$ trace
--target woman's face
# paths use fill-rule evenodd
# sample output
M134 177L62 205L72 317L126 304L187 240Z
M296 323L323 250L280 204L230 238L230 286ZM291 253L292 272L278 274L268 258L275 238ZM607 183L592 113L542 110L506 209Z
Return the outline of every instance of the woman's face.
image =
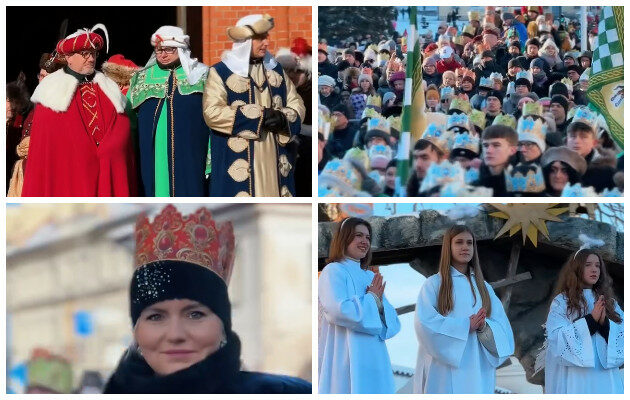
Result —
M134 336L143 357L157 375L167 375L187 368L203 360L216 351L225 337L222 320L206 306L194 301L186 299L160 301L143 310L135 326Z
M430 75L434 74L436 69L435 65L431 64L426 64L423 68L425 73L429 75Z
M346 249L346 254L347 256L357 260L360 260L365 257L370 248L370 244L371 238L367 226L361 224L356 226L354 232L353 237L351 242Z
M569 181L569 175L566 167L559 161L556 161L551 164L549 179L550 184L554 192L561 192Z
M473 238L470 232L463 232L451 238L451 252L452 264L456 264L463 265L468 264L472 260L474 247Z
M367 92L371 87L371 83L367 80L365 79L360 82L360 86L362 90L362 91Z
M598 256L594 254L590 254L587 258L585 264L583 272L583 282L586 287L592 287L599 280L601 264Z
M464 91L468 91L472 90L473 85L472 84L469 80L464 80L461 85L461 86Z

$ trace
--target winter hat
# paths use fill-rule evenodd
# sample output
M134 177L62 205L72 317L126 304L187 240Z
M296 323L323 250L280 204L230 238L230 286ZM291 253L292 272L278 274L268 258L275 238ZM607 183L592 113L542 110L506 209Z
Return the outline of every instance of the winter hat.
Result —
M335 87L335 79L327 75L322 75L318 77L318 86L326 86Z
M129 85L131 78L135 72L141 68L132 61L127 59L121 54L117 54L110 57L102 66L103 73L119 85L124 86Z
M389 78L389 82L392 84L396 81L402 80L403 82L405 79L405 72L403 71L396 71L391 74Z
M331 109L331 114L333 114L335 112L339 112L343 114L346 118L349 118L348 112L348 108L344 104L340 103L341 104L338 104Z
M561 95L567 98L569 97L569 92L567 87L564 83L560 82L555 82L550 86L549 91L549 96L552 97L556 95Z
M513 58L508 61L508 69L514 67L521 67L522 69L522 66L520 62L517 58Z
M568 108L569 106L568 101L566 97L562 95L557 94L551 97L550 105L554 103L560 104L564 109L565 111L565 116L568 112Z
M372 86L373 84L373 79L371 74L367 74L363 73L359 75L358 81L359 85L363 80L367 80Z
M432 57L428 57L424 59L422 65L423 67L429 65L431 65L436 66L436 62L434 58Z
M571 65L566 68L566 76L568 76L568 74L570 71L574 71L579 75L581 75L583 71L581 67L578 65Z
M431 52L433 52L437 50L438 48L437 44L434 41L427 46L426 47L423 52L424 52L425 57Z
M441 59L446 59L450 58L453 54L453 49L449 46L445 46L439 49L439 55Z
M528 39L526 42L526 47L530 45L533 45L539 48L541 47L541 43L540 42L537 38L533 37L535 38Z
M541 158L541 164L544 169L556 161L561 161L568 165L573 169L581 176L586 172L587 166L585 159L576 152L564 146L560 146L556 147L552 147L545 151Z
M521 117L518 122L517 127L518 138L519 142L531 142L536 143L542 152L544 152L546 148L546 144L545 140L547 132L547 129L542 120L528 116L526 117Z
M132 321L134 327L143 309L159 302L176 299L188 299L196 301L209 307L223 322L226 333L231 332L231 309L227 288L231 276L234 258L234 245L235 241L231 222L217 223L213 220L211 212L205 208L198 209L195 213L184 216L172 205L168 205L150 222L145 214L139 217L136 226L135 270L130 287L130 308Z
M545 61L541 58L540 57L533 59L530 63L530 69L534 67L536 67L540 68L543 72L547 73L546 68L545 70L546 65Z
M393 99L397 98L396 97L395 93L391 92L387 92L383 95L383 99L382 104L385 105L389 100Z
M501 104L503 101L503 97L504 97L502 92L498 90L491 90L487 96L488 97L496 97L499 101Z

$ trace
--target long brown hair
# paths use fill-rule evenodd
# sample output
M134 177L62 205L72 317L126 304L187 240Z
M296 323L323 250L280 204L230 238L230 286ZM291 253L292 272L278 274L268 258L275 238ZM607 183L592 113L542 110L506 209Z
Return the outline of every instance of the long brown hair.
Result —
M346 257L345 250L353 240L356 226L363 225L367 227L370 237L370 242L372 237L372 232L371 225L366 221L360 218L352 217L348 217L338 224L332 239L329 250L329 256L326 262L329 263L341 261ZM370 264L372 255L370 247L365 257L360 260L361 268L366 269Z
M454 225L444 233L439 268L439 272L441 280L438 297L438 310L440 314L447 315L454 307L453 285L450 268L452 264L451 253L451 242L454 237L464 232L470 233L473 239L473 256L468 265L466 273L476 304L477 300L470 276L471 268L475 275L475 282L481 297L483 308L486 310L488 318L491 314L491 303L489 294L486 287L482 271L480 267L477 248L477 242L474 234L470 228L464 225Z
M587 315L587 303L583 293L583 274L587 258L591 255L596 255L600 263L600 275L598 281L593 285L592 289L596 299L603 294L605 301L606 316L615 322L620 324L621 320L619 315L615 310L615 301L612 286L612 280L608 274L603 260L599 254L593 250L589 249L582 249L570 255L567 261L561 269L553 298L560 294L564 294L567 300L567 316L570 316L574 312L581 316Z

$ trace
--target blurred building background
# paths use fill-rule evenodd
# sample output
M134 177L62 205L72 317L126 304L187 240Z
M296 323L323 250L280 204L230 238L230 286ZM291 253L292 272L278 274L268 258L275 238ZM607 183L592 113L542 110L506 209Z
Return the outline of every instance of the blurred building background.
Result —
M7 369L14 372L6 387L19 391L21 373L34 348L44 348L68 359L72 363L75 388L85 371L98 371L106 379L116 366L124 350L133 341L129 310L128 287L133 272L134 228L136 218L143 211L153 216L162 208L162 204L25 204L7 206ZM231 220L234 225L237 249L234 270L229 289L232 307L234 329L239 335L243 344L242 357L246 369L294 375L311 380L311 204L205 204L217 221ZM202 205L178 204L181 213L191 213Z

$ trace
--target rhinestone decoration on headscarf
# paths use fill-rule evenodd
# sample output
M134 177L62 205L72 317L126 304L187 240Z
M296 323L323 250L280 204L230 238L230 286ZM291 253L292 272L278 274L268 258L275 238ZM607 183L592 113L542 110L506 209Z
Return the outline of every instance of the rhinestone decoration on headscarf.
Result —
M231 275L234 253L234 236L231 222L217 223L213 220L211 212L204 207L187 216L182 216L173 205L167 205L155 218L151 224L145 214L140 216L136 225L136 242L135 267L140 268L151 263L151 269L150 273L141 272L140 281L142 285L147 285L147 295L159 286L156 281L169 280L169 269L155 262L162 260L174 260L183 261L199 265L211 270L224 280L227 286Z

